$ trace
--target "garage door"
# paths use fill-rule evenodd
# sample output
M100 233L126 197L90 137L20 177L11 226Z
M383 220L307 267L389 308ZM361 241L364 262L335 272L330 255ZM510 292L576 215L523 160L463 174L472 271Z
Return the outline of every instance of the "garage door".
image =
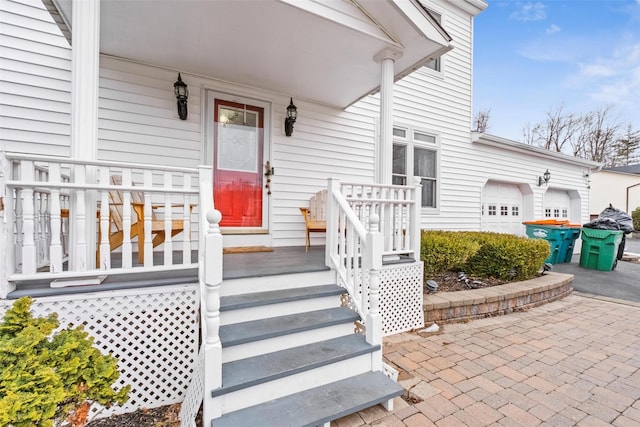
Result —
M490 182L485 185L483 192L482 213L482 230L521 235L524 235L524 227L522 224L523 196L517 184Z
M566 220L571 218L570 213L571 200L569 194L565 191L549 189L544 195L543 212L545 218L561 219Z

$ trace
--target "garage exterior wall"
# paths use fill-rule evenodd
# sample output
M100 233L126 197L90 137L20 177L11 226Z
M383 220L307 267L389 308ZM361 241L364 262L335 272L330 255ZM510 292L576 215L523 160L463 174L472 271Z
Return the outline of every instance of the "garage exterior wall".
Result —
M633 210L640 206L640 176L626 173L603 171L591 174L591 183L589 212L591 216L597 216L603 210L611 204L615 207L626 211L630 214Z

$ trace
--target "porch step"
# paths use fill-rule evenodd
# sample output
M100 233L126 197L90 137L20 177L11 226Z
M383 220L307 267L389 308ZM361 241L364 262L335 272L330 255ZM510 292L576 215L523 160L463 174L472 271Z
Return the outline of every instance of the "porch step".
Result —
M223 362L228 362L284 349L289 348L293 345L303 345L318 341L329 339L353 333L353 323L360 318L355 312L345 307L337 307L328 309L318 310L220 326L219 334L223 349ZM254 344L259 341L259 345Z
M380 372L369 372L274 400L258 405L225 414L220 418L212 420L212 427L259 426L264 427L290 427L317 426L389 400L402 394L403 388Z
M250 293L228 296L224 296L220 298L220 311L227 311L247 308L265 305L289 302L335 295L340 295L346 292L345 289L335 285L320 285L301 288Z
M363 335L353 333L349 335L291 348L223 364L222 371L222 387L211 392L211 396L218 400L223 413L246 408L248 404L255 405L353 376L372 371L372 353L380 353L381 347L367 344Z
M221 324L225 325L273 317L277 315L284 315L331 308L339 306L340 301L339 296L345 293L345 289L335 285L318 285L308 287L249 293L221 297Z
M380 346L373 346L365 342L365 337L361 334L353 334L345 336L257 356L224 364L222 370L222 379L223 387L212 391L212 396L217 396L290 375L303 371L309 370L380 349Z

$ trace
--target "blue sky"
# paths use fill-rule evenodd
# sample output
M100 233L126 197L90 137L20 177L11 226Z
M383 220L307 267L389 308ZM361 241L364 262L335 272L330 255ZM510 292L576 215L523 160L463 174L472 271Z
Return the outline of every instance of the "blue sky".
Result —
M640 0L544 0L538 1L488 0L489 7L475 18L474 57L474 114L479 110L490 110L488 133L518 141L522 141L522 129L529 123L533 125L544 120L547 112L554 111L564 103L563 112L582 114L613 104L612 117L625 124L631 124L634 130L640 130Z

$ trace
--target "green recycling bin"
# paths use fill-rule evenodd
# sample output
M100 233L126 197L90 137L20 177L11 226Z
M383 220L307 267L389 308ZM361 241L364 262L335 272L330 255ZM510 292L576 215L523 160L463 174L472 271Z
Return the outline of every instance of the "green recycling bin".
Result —
M568 229L557 225L546 225L530 223L525 223L527 236L531 238L539 238L547 240L550 246L551 251L549 257L544 261L553 264L561 262L566 262L563 253L563 242L565 239L565 235Z
M558 263L567 263L571 262L574 250L575 241L580 237L581 231L581 227L570 227L565 229L564 237L560 247L558 258Z
M580 266L584 268L593 269L604 271L612 271L615 267L618 248L623 236L623 231L617 230L604 230L598 229L582 228L582 243L580 261Z

